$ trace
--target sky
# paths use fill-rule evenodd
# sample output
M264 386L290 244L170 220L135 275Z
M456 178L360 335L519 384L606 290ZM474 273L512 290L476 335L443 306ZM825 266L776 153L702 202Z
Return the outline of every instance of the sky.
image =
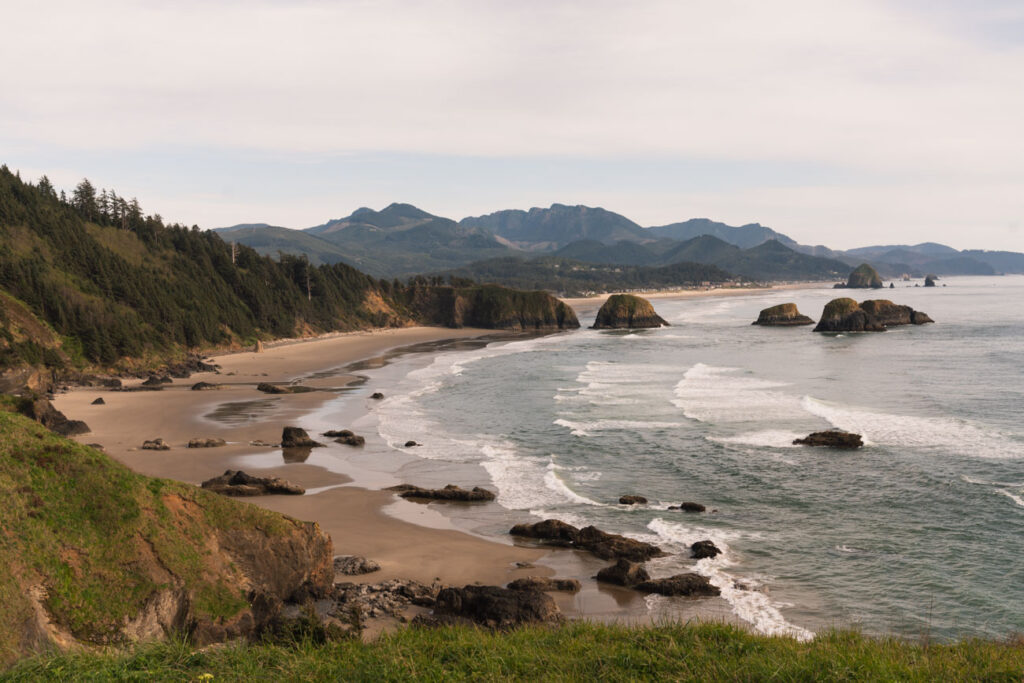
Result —
M702 216L736 225L758 221L805 243L837 248L936 241L956 248L1024 250L1024 4L1017 0L749 0L499 0L260 0L45 2L5 0L0 37L0 161L32 181L45 173L59 187L70 189L83 177L138 201L163 219L208 228L255 222L301 228L398 201L452 218L559 203L605 207L648 227Z

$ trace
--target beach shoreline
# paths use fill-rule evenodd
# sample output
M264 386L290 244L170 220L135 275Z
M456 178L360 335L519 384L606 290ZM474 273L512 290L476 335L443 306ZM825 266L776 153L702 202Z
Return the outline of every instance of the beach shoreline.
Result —
M276 447L254 446L250 442L279 443L282 426L320 424L309 418L345 396L346 418L372 411L371 391L388 390L388 386L369 386L359 369L380 368L404 353L431 352L447 344L474 341L482 344L515 338L502 331L416 327L328 335L310 340L265 345L262 351L233 352L212 356L220 373L197 373L187 379L176 380L160 391L128 392L82 387L57 396L53 404L70 418L84 420L93 431L77 438L84 443L100 443L109 455L141 474L198 484L229 469L243 469L257 475L283 477L308 489L303 496L261 496L245 501L300 519L315 521L332 537L336 555L363 555L381 563L381 571L345 579L369 583L399 578L448 585L478 583L503 585L519 577L555 575L579 578L585 588L575 595L555 594L560 607L570 617L634 623L649 623L642 594L589 580L604 562L575 551L545 548L504 538L484 538L454 525L435 506L406 502L363 476L353 484L356 469L345 462L359 452L331 443L297 459ZM723 599L703 599L683 612L683 618L738 622ZM777 289L822 286L817 284L652 294L651 298L694 298L759 294ZM280 384L300 383L317 391L284 395L262 394L254 387L261 382ZM565 300L583 316L598 307L605 297ZM218 448L185 448L192 438L223 438L229 444ZM171 451L141 450L142 441L159 437L171 446ZM197 381L221 385L214 391L190 391ZM365 434L380 443L377 450L388 448L377 435ZM311 429L311 438L330 442ZM93 405L93 399L103 397L106 405ZM476 482L451 481L467 487Z

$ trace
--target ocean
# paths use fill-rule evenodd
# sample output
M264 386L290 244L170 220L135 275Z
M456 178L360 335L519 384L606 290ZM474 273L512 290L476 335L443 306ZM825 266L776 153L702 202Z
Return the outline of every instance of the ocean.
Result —
M939 638L1004 637L1024 627L1024 276L943 278L935 289L902 283L881 291L816 289L773 291L744 296L651 300L671 327L638 331L576 331L524 340L460 345L430 355L402 355L383 367L365 369L366 385L338 401L366 401L371 409L354 426L379 436L380 447L350 458L367 473L380 472L379 483L401 480L422 485L486 485L498 493L497 506L430 506L450 516L456 527L506 541L511 523L555 518L656 543L671 554L648 564L653 576L696 570L718 586L732 616L762 633L786 633L803 639L829 627L856 627L873 634ZM805 328L768 328L750 325L762 308L790 301L815 320L830 299L851 294L859 300L883 297L928 313L936 324L900 327L881 333L822 335ZM832 427L862 433L866 446L853 452L793 446L792 439ZM724 553L714 559L689 560L689 543L710 538ZM655 620L685 598L651 597L641 603ZM703 503L708 512L696 514L667 509L685 500ZM646 506L618 505L624 493L646 496ZM388 386L382 402L359 395ZM341 413L337 403L324 416L325 424ZM405 449L410 438L424 445Z

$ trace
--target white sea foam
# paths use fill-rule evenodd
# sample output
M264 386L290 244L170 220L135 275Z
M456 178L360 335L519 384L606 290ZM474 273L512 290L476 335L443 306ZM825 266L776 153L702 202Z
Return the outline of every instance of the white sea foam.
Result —
M738 564L728 542L740 537L739 533L699 527L690 527L656 518L647 526L675 552L685 553L691 544L699 540L710 539L723 553L713 558L698 560L693 567L694 571L708 578L709 582L721 590L721 597L729 603L734 614L751 624L757 632L772 635L788 635L800 640L808 640L814 637L812 632L788 622L779 611L780 605L773 603L764 592L753 590L759 584L755 578L741 580L724 570Z
M833 403L805 396L800 403L807 412L824 419L837 428L862 434L866 445L876 445L961 451L968 449L965 455L987 458L1019 458L1023 453L1021 444L993 429L982 427L960 418L944 417L920 417L881 413L870 410Z
M750 421L755 415L758 420L779 420L792 419L799 414L799 398L776 390L788 384L738 374L743 371L739 368L719 367L698 363L685 372L682 380L675 385L673 404L682 409L685 416L698 421L717 423Z
M540 507L576 504L580 505L601 506L602 504L578 494L572 490L559 474L561 468L553 463L550 456L543 457L527 456L521 453L510 442L485 443L478 449L482 458L480 463L488 473L497 490L497 503L508 509L531 509Z
M673 367L647 364L633 364L602 361L590 361L578 375L575 381L582 386L576 390L576 395L593 405L634 405L650 401L651 388L673 371ZM570 392L561 391L556 396L573 396Z
M553 424L565 427L575 436L583 437L592 436L594 432L607 431L632 431L650 429L669 429L681 427L681 423L676 422L629 420L615 420L611 419L582 422L575 422L562 418L554 420Z
M1024 507L1024 496L1020 495L1021 492L1015 493L1009 490L1005 489L997 489L998 492L1008 497L1012 500L1019 506Z
M794 439L805 437L805 433L782 430L764 430L751 432L729 437L708 437L709 440L720 443L761 447L784 448L796 448L793 443Z

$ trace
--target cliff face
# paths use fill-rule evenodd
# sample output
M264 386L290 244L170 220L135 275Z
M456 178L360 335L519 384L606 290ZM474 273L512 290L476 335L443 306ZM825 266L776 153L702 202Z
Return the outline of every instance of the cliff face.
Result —
M852 271L846 284L846 288L882 288L883 284L880 277L875 269L865 262Z
M463 287L413 287L408 292L408 305L417 321L429 324L441 324L451 327L473 327L519 331L548 331L575 329L580 326L574 311L563 302L543 291L526 292L493 285Z
M173 632L188 633L200 644L258 633L285 603L325 595L333 585L332 542L315 524L302 522L184 484L138 476L98 451L57 436L36 423L4 410L9 401L0 406L0 490L6 492L0 513L0 667L25 654L51 647L69 648L80 644L103 645L162 639Z
M862 309L856 301L850 298L839 298L831 301L825 306L818 324L814 329L815 332L846 332L885 331L885 326L872 315Z
M774 326L796 326L814 324L813 320L806 316L801 314L794 303L786 303L763 309L760 313L758 319L751 324L757 325Z
M608 298L599 311L592 329L613 329L650 328L668 326L667 322L658 315L649 301L637 296L625 294L618 294Z

